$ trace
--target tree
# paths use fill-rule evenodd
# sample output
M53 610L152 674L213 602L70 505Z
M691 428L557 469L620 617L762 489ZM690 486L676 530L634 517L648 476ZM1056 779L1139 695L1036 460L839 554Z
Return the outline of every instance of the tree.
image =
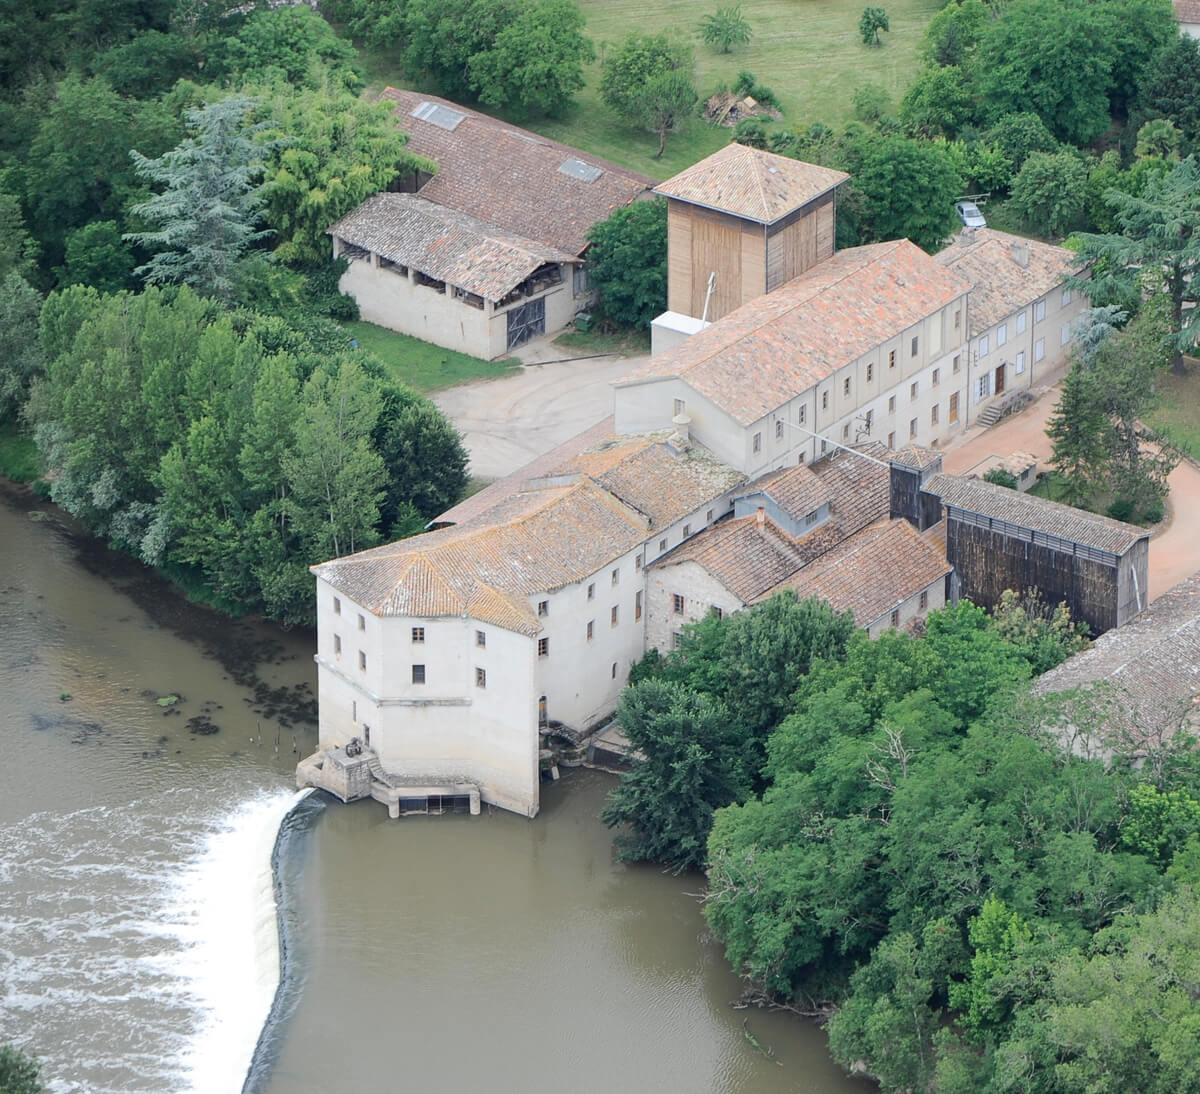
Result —
M890 30L888 17L884 9L877 7L868 7L863 10L860 20L859 31L861 39L865 45L878 47L882 45L878 32Z
M1066 660L1075 653L1088 647L1087 624L1073 624L1066 602L1060 602L1057 606L1048 604L1038 589L1031 588L1021 592L1006 589L992 612L992 626L996 634L1013 647L1029 662L1033 675L1038 676Z
M64 264L58 271L59 286L88 283L102 292L113 293L129 287L133 277L135 262L132 251L124 239L119 225L114 221L103 220L93 222L70 233L66 240Z
M654 200L634 203L619 209L589 230L588 238L591 245L587 253L589 279L599 292L601 305L606 316L616 323L643 329L666 308L667 215L666 201Z
M681 685L659 680L649 680L624 690L616 714L623 731L641 755L611 793L600 817L607 826L632 829L616 838L621 857L634 860L651 859L666 864L677 871L703 866L714 810L748 796L750 783L741 761L740 739L723 704Z
M1148 178L1142 195L1136 196L1112 189L1104 196L1114 211L1120 233L1079 235L1081 257L1099 260L1093 280L1099 293L1130 292L1143 277L1152 285L1161 284L1169 300L1169 333L1174 350L1171 364L1178 374L1184 370L1182 355L1200 339L1200 307L1193 306L1185 313L1185 306L1200 303L1200 165L1195 154L1175 165L1166 175Z
M1087 165L1079 155L1069 150L1056 153L1031 152L1013 181L1011 188L1010 206L1030 229L1038 233L1062 236L1081 224L1086 205Z
M0 423L14 421L24 407L32 379L42 369L43 359L38 333L42 298L17 271L10 271L0 284Z
M921 71L901 101L900 122L912 133L929 137L943 136L953 137L972 119L975 109L975 102L971 87L959 68L930 66Z
M471 70L472 60L492 49L499 34L515 20L524 7L522 0L410 0L403 6L401 40L404 46L402 57L405 70L412 73L425 73L447 97L460 100L473 98L478 88Z
M944 146L897 136L871 142L853 184L866 201L863 213L865 234L870 241L906 238L932 252L953 232L956 221L953 204L961 191L962 179Z
M605 56L600 91L603 102L625 119L660 136L657 158L663 154L667 135L693 108L698 98L692 83L693 59L690 47L670 40L665 34L648 35L633 31L620 45Z
M233 290L236 267L252 244L269 234L255 227L266 198L259 181L263 172L263 151L252 137L261 126L248 126L244 120L254 101L244 97L231 97L185 114L194 135L154 161L136 151L130 152L140 176L165 186L161 193L132 207L132 213L160 226L158 230L132 233L126 237L154 251L152 259L136 270L151 284L180 282L191 285L202 293L228 297Z
M323 17L306 4L251 10L236 34L219 40L212 63L216 75L235 78L244 83L269 83L274 75L295 86L319 86L326 83L357 90L362 86L362 72L357 63L357 52L351 43L337 34Z
M11 1044L0 1045L0 1094L40 1094L43 1089L41 1081L40 1068L36 1060Z
M1052 443L1051 463L1059 475L1064 488L1063 499L1067 504L1078 506L1085 504L1102 486L1105 480L1108 455L1108 423L1091 375L1083 368L1072 368L1064 381L1058 404L1047 424L1046 432Z
M752 36L749 22L742 16L740 4L724 8L719 8L713 13L705 15L701 21L700 30L704 42L723 54L731 53L733 45L746 45Z
M1004 114L987 132L987 139L1009 159L1012 176L1020 171L1031 152L1058 152L1059 143L1038 115L1030 112Z
M1200 152L1200 41L1186 34L1180 34L1171 39L1144 71L1137 101L1137 114L1150 119L1161 118L1171 121L1180 131L1189 152Z
M1140 158L1153 157L1174 161L1178 161L1181 142L1181 134L1173 122L1165 119L1155 119L1145 123L1138 131L1135 154Z
M0 278L6 277L11 271L27 277L33 274L36 262L37 246L26 229L19 202L16 197L0 190Z
M330 244L325 231L334 221L389 185L403 171L435 171L437 166L406 151L407 135L396 124L389 101L369 101L330 81L314 87L260 89L256 115L264 124L258 132L264 163L261 192L263 221L270 230L278 261L317 268L329 260Z
M497 33L490 48L472 56L469 61L472 82L480 101L488 105L522 114L537 113L560 116L569 104L573 95L585 86L584 65L594 60L595 53L592 41L583 34L584 16L577 0L533 0L507 25Z

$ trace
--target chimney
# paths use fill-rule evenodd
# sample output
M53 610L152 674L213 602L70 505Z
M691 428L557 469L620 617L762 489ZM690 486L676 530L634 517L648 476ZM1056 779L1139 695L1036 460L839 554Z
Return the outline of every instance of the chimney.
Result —
M756 516L756 527L761 530L765 527L765 506L758 506Z
M976 228L963 227L957 237L957 244L965 246L972 245L975 241Z
M1010 256L1014 262L1023 268L1028 268L1029 264L1029 250L1028 241L1015 241L1010 244Z
M682 412L671 419L675 430L667 441L670 445L680 451L686 451L690 446L690 416Z

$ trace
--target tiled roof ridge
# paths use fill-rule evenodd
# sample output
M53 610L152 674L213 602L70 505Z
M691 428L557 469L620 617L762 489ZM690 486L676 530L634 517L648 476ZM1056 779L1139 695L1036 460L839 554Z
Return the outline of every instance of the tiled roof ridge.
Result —
M743 341L774 325L785 315L809 302L815 293L788 302L782 309L763 316L757 324L731 335L728 341L718 343L704 356L698 358L676 373L636 376L633 382L642 382L674 376L682 376L702 366L737 342ZM905 241L895 240L865 245L852 249L860 253L872 249L872 254L868 260L849 267L833 280L820 287L819 293L828 292L879 259L891 253ZM794 279L790 284L806 279L806 274L820 270L824 262ZM846 255L851 248L836 254ZM618 380L618 385L626 381ZM826 263L834 259L825 259Z

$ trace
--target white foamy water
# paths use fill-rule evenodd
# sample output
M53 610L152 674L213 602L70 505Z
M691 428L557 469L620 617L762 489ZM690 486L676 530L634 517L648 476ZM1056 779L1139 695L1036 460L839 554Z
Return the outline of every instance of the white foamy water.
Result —
M41 1057L53 1094L132 1094L143 1091L239 1092L279 980L279 955L271 856L279 825L299 796L289 791L263 791L247 785L243 801L222 803L199 787L167 791L120 806L102 806L64 814L40 813L0 830L0 1031Z

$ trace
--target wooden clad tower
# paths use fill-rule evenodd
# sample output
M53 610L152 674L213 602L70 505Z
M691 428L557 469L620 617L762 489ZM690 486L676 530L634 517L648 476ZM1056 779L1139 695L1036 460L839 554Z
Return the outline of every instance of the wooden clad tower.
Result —
M716 275L706 318L712 322L750 300L775 289L833 254L836 210L835 188L850 177L844 173L733 143L655 187L668 201L668 310L691 317L702 318L711 274Z

